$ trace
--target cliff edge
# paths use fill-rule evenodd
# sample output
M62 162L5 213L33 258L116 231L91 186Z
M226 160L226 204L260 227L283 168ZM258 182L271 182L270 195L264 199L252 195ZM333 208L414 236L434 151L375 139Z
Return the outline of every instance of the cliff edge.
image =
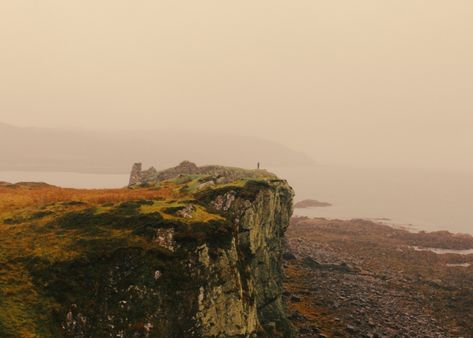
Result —
M74 190L48 186L28 187L18 186L0 187L0 295L7 295L0 298L0 336L5 337L226 337L290 337L294 334L286 316L282 296L282 240L292 213L293 189L284 181L263 172L226 168L226 175L216 171L174 175L159 180L159 185L110 190Z

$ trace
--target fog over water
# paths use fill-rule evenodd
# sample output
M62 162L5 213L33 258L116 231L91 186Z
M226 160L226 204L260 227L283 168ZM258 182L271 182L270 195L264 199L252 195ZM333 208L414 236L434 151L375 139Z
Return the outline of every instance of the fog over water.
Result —
M349 165L473 170L472 110L473 106L473 1L420 0L400 1L361 0L321 1L305 0L293 1L271 0L230 2L210 0L178 2L174 1L90 0L75 1L43 0L0 1L0 39L2 46L0 57L0 121L18 126L79 128L101 130L156 130L170 128L181 131L215 131L258 136L304 152L320 163L337 163ZM168 144L180 142L180 134Z
M312 168L273 170L283 177L287 178L296 190L296 200L309 198L334 204L330 207L302 209L295 209L295 214L304 216L349 219L355 218L386 219L381 221L389 224L406 225L412 225L414 230L447 230L473 234L473 173L461 173L427 170L388 169L338 166L319 166Z

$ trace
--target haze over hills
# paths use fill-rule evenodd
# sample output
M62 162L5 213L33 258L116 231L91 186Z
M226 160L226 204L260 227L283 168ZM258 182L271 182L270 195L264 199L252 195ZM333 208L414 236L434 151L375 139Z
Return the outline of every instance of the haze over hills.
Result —
M96 131L21 127L0 123L0 151L2 158L0 170L9 171L17 170L32 171L57 171L95 173L128 173L131 163L141 161L146 166L155 165L158 169L172 166L186 159L202 164L218 163L232 166L255 167L257 162L261 162L263 166L307 166L313 164L313 160L303 153L292 150L282 145L262 139L251 137L194 131L190 132L173 130L103 132Z

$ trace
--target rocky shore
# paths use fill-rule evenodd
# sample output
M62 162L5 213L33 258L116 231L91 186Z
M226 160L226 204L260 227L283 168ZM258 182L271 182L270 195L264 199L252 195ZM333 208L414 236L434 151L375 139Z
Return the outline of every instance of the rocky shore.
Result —
M473 238L467 235L456 235L448 233L414 233L363 220L343 221L298 217L293 219L287 233L287 250L284 255L286 276L285 291L289 306L290 318L302 337L473 337L473 255L445 254L440 255L430 251L418 251L412 246L424 244L428 247L438 247L464 249L472 248Z

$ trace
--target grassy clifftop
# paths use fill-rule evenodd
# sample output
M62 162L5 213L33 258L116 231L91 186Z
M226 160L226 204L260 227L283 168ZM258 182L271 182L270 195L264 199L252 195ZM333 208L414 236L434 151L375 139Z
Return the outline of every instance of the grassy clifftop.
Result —
M240 313L242 323L252 318L251 302L255 301L247 281L242 276L248 267L241 266L248 258L238 246L238 226L228 212L232 201L242 200L246 208L264 193L271 200L279 181L274 176L261 174L258 179L240 179L232 182L220 183L210 175L185 175L159 183L159 186L105 190L86 190L66 189L39 183L0 184L0 337L41 337L64 336L77 337L91 335L116 334L146 336L177 336L186 332L190 336L203 336L206 320L195 315L205 307L199 303L202 299L212 259L217 263L212 269L223 274L232 266L241 279L230 288L239 288L235 294L246 293L247 299L232 300L228 306ZM231 328L229 332L248 334L262 323L253 323L253 327L237 329ZM189 290L193 290L189 299L177 304L176 300ZM228 267L216 268L223 255L228 256ZM219 329L223 332L234 325L228 322ZM291 209L292 194L288 193L287 210ZM187 318L195 318L187 323L175 324ZM188 268L193 265L203 264L208 267Z

